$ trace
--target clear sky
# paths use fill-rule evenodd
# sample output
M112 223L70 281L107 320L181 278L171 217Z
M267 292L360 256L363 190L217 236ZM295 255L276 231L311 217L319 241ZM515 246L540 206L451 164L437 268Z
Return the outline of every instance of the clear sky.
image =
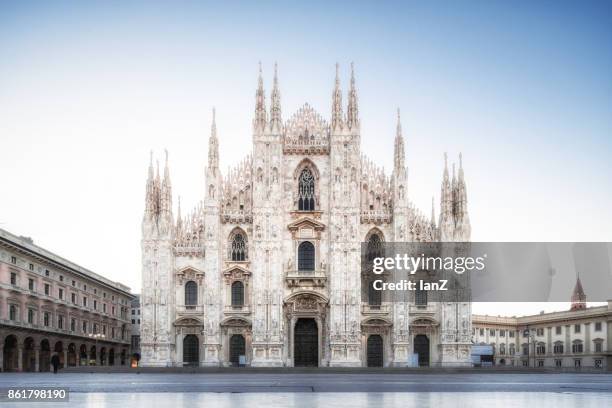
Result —
M538 1L529 2L485 1L457 2L186 2L24 2L0 2L0 227L33 238L36 243L112 279L126 283L136 291L140 289L140 226L144 205L145 177L151 148L161 160L164 147L169 150L174 196L181 195L184 211L194 206L204 193L203 185L212 107L216 105L222 169L237 162L249 152L258 60L263 63L266 91L270 91L273 62L278 61L284 120L306 101L329 118L335 63L340 62L343 88L347 87L350 61L355 62L362 126L362 149L375 161L391 169L396 107L401 109L410 179L408 192L413 202L428 214L432 195L438 203L444 151L454 160L463 151L473 241L612 241L612 2ZM502 310L517 313L515 306Z

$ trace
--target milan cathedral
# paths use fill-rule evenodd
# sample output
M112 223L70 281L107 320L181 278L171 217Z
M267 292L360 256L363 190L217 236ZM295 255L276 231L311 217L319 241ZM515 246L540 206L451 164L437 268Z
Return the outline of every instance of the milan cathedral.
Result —
M141 345L143 366L321 366L344 367L381 366L470 366L471 332L471 306L470 302L430 303L422 295L406 302L386 302L374 293L362 297L361 242L373 249L385 242L425 242L470 241L470 230L464 174L460 157L457 175L454 166L450 176L445 156L439 216L426 217L410 202L404 142L398 110L393 172L388 175L362 153L358 99L353 66L345 106L337 66L329 122L306 103L284 122L276 65L268 108L260 66L255 102L252 138L252 153L226 174L220 173L219 142L213 109L204 199L187 217L182 215L179 201L175 217L167 154L163 174L149 165L142 231L142 306Z

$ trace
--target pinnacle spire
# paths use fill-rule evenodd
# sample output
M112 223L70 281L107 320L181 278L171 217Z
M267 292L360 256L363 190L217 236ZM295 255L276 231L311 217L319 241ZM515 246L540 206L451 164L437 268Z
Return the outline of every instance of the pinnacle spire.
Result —
M265 95L263 85L262 65L260 61L259 64L258 87L256 91L256 102L255 111L254 128L261 130L265 127L267 120L267 116L265 104Z
M272 129L276 130L280 130L282 122L281 116L281 112L280 93L278 85L278 66L275 62L274 69L274 74L273 87L271 95L271 106L270 110L271 116L270 125Z
M335 84L334 91L332 97L332 129L341 129L343 126L342 97L342 93L340 88L339 65L340 64L336 63L336 71Z
M433 196L432 197L431 215L431 222L432 226L435 226L435 200Z
M403 137L402 133L400 113L400 109L398 107L397 112L397 120L396 135L394 145L394 167L396 172L401 171L405 166L405 150Z
M349 92L348 98L349 98L347 110L347 125L351 128L359 126L358 109L358 101L356 88L355 84L354 65L351 61L351 76Z
M216 110L214 106L212 109L212 115L211 134L209 139L208 162L208 167L211 169L216 169L218 166L219 156L219 152L218 145L219 145L217 137L216 116Z

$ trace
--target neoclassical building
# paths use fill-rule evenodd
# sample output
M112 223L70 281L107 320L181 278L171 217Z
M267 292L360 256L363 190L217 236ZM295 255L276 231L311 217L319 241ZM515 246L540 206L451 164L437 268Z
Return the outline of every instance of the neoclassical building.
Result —
M362 241L374 250L385 242L470 241L470 230L465 183L462 165L450 175L445 159L442 176L440 213L438 218L425 216L410 203L402 132L398 112L393 171L388 175L364 155L360 148L361 136L357 91L352 70L345 106L337 68L329 121L306 104L286 120L282 116L277 67L267 107L261 68L256 92L252 138L252 153L226 174L220 172L218 134L213 110L204 199L186 217L181 214L180 201L175 216L167 154L162 174L149 165L142 230L141 365L146 366L199 365L203 366L244 365L259 366L405 366L414 364L416 352L419 365L465 366L470 364L471 330L471 303L428 303L425 295L407 302L384 302L375 293L363 298L364 284L360 269Z
M570 310L517 317L478 315L473 315L473 344L493 346L494 364L501 366L530 367L543 367L561 369L610 369L612 365L612 300L605 306L587 307L585 293L578 278L571 298L572 302Z
M50 357L57 352L61 367L88 365L129 365L130 332L129 309L133 296L127 286L110 280L53 253L37 245L29 238L17 236L0 228L0 371L50 371Z

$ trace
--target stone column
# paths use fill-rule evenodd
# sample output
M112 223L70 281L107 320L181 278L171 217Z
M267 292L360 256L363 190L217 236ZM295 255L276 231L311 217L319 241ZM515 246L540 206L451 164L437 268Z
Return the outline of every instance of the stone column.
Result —
M18 342L17 351L17 360L18 364L17 365L17 370L20 372L24 371L23 370L23 344L19 343Z
M176 365L178 366L182 366L183 364L183 340L184 336L182 333L182 328L177 331L180 333L177 333L176 338ZM198 344L199 342L199 336L198 338Z
M36 345L34 348L35 358L35 372L39 372L40 370L40 346Z
M584 334L584 353L586 354L590 353L591 349L590 322L586 322L585 324L584 322Z

